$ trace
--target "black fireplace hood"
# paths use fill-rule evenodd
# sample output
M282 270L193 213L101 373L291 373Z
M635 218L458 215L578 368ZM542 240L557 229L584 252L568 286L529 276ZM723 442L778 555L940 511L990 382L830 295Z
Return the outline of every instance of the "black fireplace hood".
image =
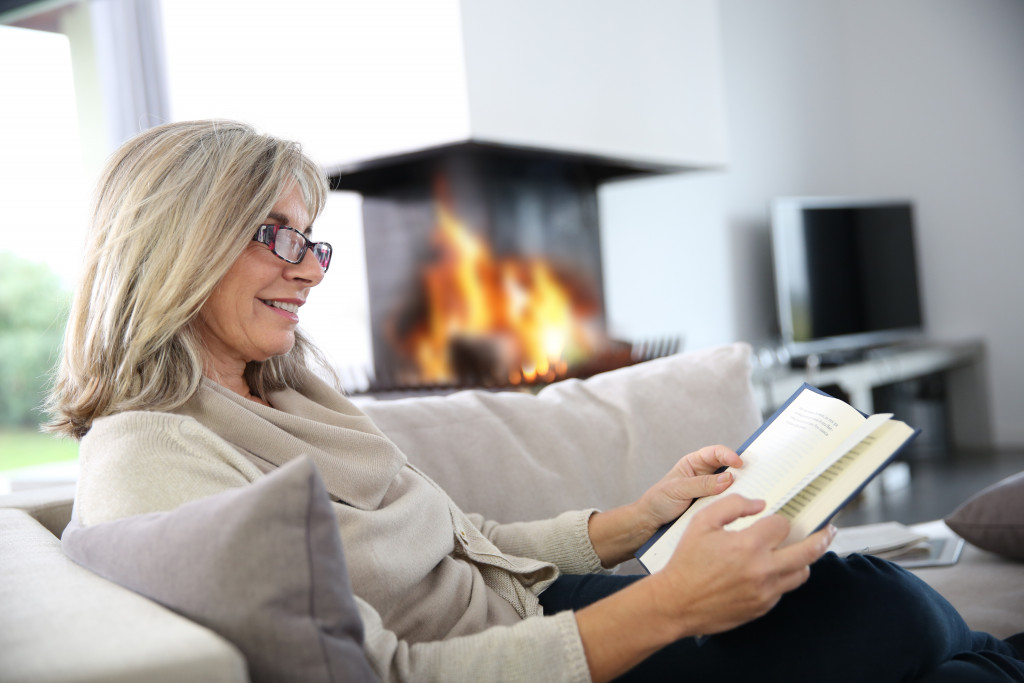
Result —
M527 164L551 164L573 168L576 173L596 184L609 180L682 172L696 168L637 160L617 159L570 151L538 148L483 141L467 140L326 168L332 190L353 191L366 195L371 195L414 180L429 176L437 167L453 157L483 160L492 163L508 162L514 165ZM701 164L700 169L707 170L707 166Z

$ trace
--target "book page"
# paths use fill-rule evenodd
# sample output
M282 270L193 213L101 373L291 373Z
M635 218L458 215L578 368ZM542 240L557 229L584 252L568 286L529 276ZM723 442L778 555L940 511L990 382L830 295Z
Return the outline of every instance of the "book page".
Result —
M881 427L844 455L780 509L779 513L791 520L791 531L785 542L790 543L803 538L822 526L836 510L862 487L914 433L911 427L898 420L888 420Z
M761 516L777 512L792 499L803 491L806 496L808 485L815 481L827 470L835 465L840 458L853 450L872 434L878 430L881 425L894 416L890 413L871 415L825 458L820 461L785 493L775 499L774 503L769 505Z
M761 514L742 518L727 526L730 530L744 528L766 514L772 514L784 501L783 497L792 490L811 472L815 471L824 463L825 468L841 454L833 452L868 420L856 410L840 400L804 388L775 420L767 424L741 455L745 466L732 470L735 481L723 494L698 499L643 555L643 564L653 572L665 565L693 515L722 496L737 493L749 498L767 500L768 506Z

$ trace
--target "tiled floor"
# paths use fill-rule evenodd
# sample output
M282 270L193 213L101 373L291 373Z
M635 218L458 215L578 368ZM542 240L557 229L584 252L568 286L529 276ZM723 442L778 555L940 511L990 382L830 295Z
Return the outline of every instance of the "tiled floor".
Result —
M885 521L895 521L910 524L942 518L971 496L987 486L1016 473L1024 471L1024 450L996 452L957 453L941 458L922 459L906 463L901 472L899 463L890 474L910 476L889 476L890 486L884 486L885 478L881 477L882 483L872 483L865 494L845 508L833 521L838 526L848 526Z

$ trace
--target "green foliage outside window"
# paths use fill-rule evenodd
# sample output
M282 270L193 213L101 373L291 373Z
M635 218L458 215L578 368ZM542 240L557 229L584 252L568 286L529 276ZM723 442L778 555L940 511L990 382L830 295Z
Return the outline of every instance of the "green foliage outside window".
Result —
M9 252L0 252L0 428L34 428L46 418L40 408L49 384L50 373L58 358L70 297L57 275L46 265L23 259Z

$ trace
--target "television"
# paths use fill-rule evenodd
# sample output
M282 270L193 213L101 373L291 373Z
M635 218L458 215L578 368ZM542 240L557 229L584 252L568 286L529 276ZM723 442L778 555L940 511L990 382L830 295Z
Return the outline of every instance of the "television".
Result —
M777 308L783 347L795 361L815 356L824 361L834 357L838 362L866 349L905 342L923 334L924 329L915 244L914 206L910 200L896 199L834 197L779 197L771 203L771 226Z

